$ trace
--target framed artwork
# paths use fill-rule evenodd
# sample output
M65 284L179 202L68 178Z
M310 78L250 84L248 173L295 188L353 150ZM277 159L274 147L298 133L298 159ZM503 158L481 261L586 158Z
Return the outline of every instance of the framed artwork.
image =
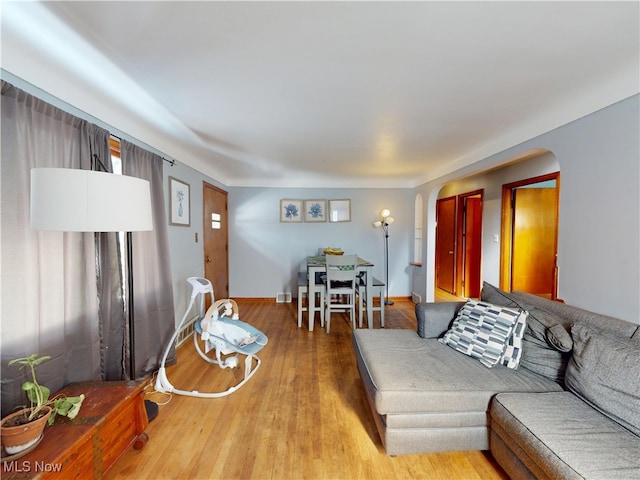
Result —
M351 203L350 199L341 199L339 200L329 200L329 222L351 222Z
M311 200L305 200L304 205L304 222L326 222L326 200L318 200L315 199Z
M281 199L280 204L280 221L286 223L297 223L302 222L303 214L302 210L303 206L303 201L294 199Z
M169 177L169 202L170 218L169 225L190 227L190 185L173 177Z

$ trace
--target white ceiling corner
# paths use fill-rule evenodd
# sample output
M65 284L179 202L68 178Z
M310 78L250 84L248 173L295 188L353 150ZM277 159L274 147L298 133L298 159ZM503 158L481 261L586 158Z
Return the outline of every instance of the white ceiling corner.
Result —
M639 2L270 2L21 2L3 1L2 6L2 68L136 138L230 186L411 187L439 177L634 94L640 89Z

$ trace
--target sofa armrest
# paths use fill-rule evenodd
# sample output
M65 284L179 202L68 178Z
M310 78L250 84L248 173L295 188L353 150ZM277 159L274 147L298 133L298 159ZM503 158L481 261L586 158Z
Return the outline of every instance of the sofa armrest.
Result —
M420 337L427 338L436 338L446 332L452 322L455 318L459 310L465 303L464 300L460 302L429 302L416 304L415 311L417 322L417 332Z

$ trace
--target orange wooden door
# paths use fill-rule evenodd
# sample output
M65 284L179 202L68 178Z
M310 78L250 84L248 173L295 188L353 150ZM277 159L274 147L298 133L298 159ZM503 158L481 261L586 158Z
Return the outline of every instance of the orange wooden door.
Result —
M469 298L479 298L481 287L480 283L481 279L481 265L482 211L482 199L480 195L463 198L464 205L463 240L462 282L461 283L460 295Z
M446 291L455 295L456 235L456 196L437 200L436 211L436 268L436 287Z
M203 182L203 207L204 223L203 227L204 235L203 243L204 253L204 266L205 276L213 285L215 299L229 298L229 271L228 248L228 196L227 192L205 182ZM207 302L206 309L210 306L209 296L206 296Z
M557 193L555 188L515 188L513 196L513 218L511 290L519 290L543 296L552 296L554 291L554 280L556 264L557 214Z

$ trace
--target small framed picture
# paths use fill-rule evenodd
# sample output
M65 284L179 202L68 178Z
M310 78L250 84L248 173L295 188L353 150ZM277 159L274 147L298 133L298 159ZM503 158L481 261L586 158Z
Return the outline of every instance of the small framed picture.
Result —
M190 227L190 185L173 177L169 177L169 202L170 218L169 225Z
M338 200L329 200L329 222L351 222L351 203L350 199L340 199Z
M302 200L292 199L281 199L280 204L280 221L286 223L297 223L302 222L302 218L303 212L302 213L303 202Z
M304 205L304 218L305 222L326 222L326 200L318 200L315 199L311 200L305 200Z

